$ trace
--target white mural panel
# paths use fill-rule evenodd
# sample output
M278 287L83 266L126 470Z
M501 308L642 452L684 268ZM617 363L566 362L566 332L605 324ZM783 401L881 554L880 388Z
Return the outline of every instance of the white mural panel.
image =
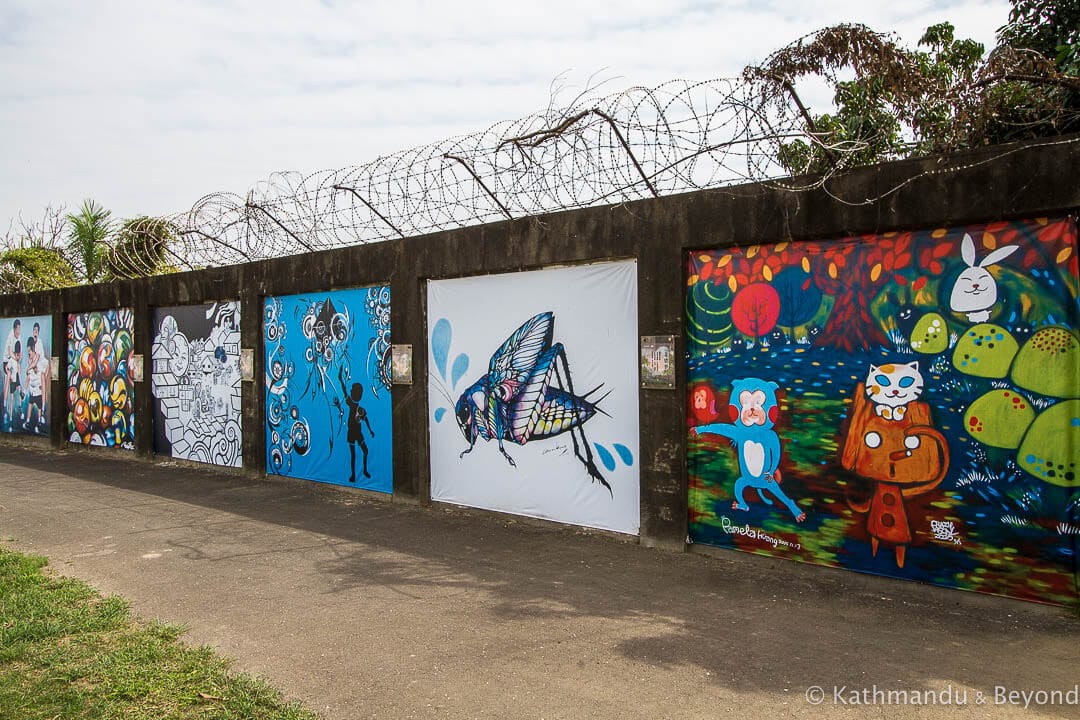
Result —
M436 500L633 534L639 531L637 263L628 261L438 281L428 283L428 341L432 498Z

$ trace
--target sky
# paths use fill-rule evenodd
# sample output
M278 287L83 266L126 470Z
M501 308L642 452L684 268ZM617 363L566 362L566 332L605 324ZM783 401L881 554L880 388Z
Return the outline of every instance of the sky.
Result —
M182 213L207 194L223 190L242 194L276 171L312 172L362 164L402 150L485 129L547 108L554 82L568 101L587 85L601 83L601 95L676 79L701 80L736 76L746 65L816 29L842 22L861 22L878 31L891 31L912 47L928 25L949 19L958 33L993 47L995 30L1007 21L1008 0L822 0L804 3L787 0L592 0L549 0L531 3L305 0L0 0L0 237L17 219L38 220L47 205L75 210L88 197L120 217ZM813 92L806 100L816 112L829 97Z

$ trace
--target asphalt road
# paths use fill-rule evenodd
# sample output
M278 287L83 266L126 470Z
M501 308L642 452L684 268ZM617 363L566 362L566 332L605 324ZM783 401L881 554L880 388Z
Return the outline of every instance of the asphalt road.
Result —
M646 549L619 537L450 507L408 505L305 481L240 477L208 469L138 461L118 451L52 450L0 444L0 543L49 557L53 568L130 599L139 614L189 626L188 642L210 644L328 718L781 718L785 717L902 718L1080 718L1080 660L1080 616L1068 610L729 552L683 554Z

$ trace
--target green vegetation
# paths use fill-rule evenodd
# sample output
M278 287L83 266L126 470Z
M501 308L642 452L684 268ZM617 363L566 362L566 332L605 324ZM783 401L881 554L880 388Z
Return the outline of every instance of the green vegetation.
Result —
M14 248L0 253L0 292L7 292L2 288L9 288L13 291L30 292L72 286L78 283L74 270L63 255L55 249L34 246Z
M69 249L77 260L82 277L87 282L92 283L102 279L104 268L104 257L107 251L108 239L112 232L111 211L96 205L93 200L85 200L79 212L67 215L69 226Z
M115 597L103 598L81 581L47 576L42 570L46 559L22 555L0 548L0 717L34 720L100 719L104 720L219 719L314 720L317 716L293 703L285 703L279 693L257 678L228 672L228 662L206 647L190 648L177 641L184 628L135 619L124 601Z
M64 214L62 210L47 209L41 223L24 223L0 241L0 293L29 292L67 287L81 283L92 283L176 272L180 269L168 260L175 257L176 229L168 220L145 215L115 223L110 211L86 199L77 213Z
M778 144L777 161L791 173L827 173L849 167L1020 140L1054 136L1080 130L1080 6L1073 0L1014 0L1008 23L998 30L998 47L986 55L982 44L969 39L956 39L952 23L941 23L928 27L915 50L901 47L893 36L878 33L862 25L837 25L819 31L774 53L761 65L747 68L743 76L755 85L764 103L785 107L794 100L804 117L811 139ZM803 77L817 77L833 88L835 112L813 114L799 100L794 83Z

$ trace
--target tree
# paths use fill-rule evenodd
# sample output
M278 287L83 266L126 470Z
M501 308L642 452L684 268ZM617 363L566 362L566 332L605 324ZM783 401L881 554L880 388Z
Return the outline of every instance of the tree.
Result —
M1015 140L1055 135L1080 129L1080 78L1075 76L1078 27L1076 5L1050 0L1015 0L1011 23L1000 31L1002 40L1022 37L1029 46L1054 47L1062 65L1033 49L1002 45L983 58L984 47L975 41L955 38L953 25L944 22L927 28L916 51L901 47L893 36L877 33L862 25L840 25L823 29L772 54L763 65L747 67L743 77L755 87L763 108L795 104L807 125L806 139L778 144L777 160L792 174L834 172L848 167L925 154L946 152ZM802 104L794 85L798 79L810 76L821 78L833 87L836 112L814 115ZM1037 24L1047 17L1054 19L1048 31ZM840 79L848 71L853 79Z
M1080 4L1074 1L1050 0L1013 0L1008 23L998 30L998 43L1023 63L1035 67L1034 71L1018 68L1011 70L1014 78L1026 70L1027 74L1038 73L1039 66L1052 66L1051 76L1056 76L1056 81L1031 87L1020 83L1013 83L991 94L1001 125L1022 127L1035 136L1080 131ZM1060 113L1047 113L1048 107L1061 107ZM1050 114L1048 119L1039 118L1040 114Z
M81 273L82 279L90 283L100 280L105 270L103 261L108 251L108 238L112 232L111 211L100 207L89 199L84 201L78 213L68 214L67 219L69 226L69 249L77 260L76 271Z
M44 211L39 221L25 221L20 216L17 228L11 226L0 243L0 266L0 293L37 291L74 285L78 282L64 249L67 223L62 206L56 209L50 205Z
M757 340L771 332L776 325L780 312L780 299L775 289L767 283L759 282L744 286L734 295L731 311L731 319L737 329L744 334Z
M822 302L822 294L811 275L800 266L786 267L776 274L772 282L779 298L780 310L777 322L779 326L788 328L789 335L793 335L795 326L807 323L817 314Z
M26 247L10 249L0 253L0 294L19 292L28 292L74 286L78 282L71 265L59 250L45 247Z
M1032 50L1054 61L1059 71L1073 75L1080 75L1080 4L1073 2L1062 2L1058 0L1013 0L1008 23L998 30L998 43L1016 48Z

